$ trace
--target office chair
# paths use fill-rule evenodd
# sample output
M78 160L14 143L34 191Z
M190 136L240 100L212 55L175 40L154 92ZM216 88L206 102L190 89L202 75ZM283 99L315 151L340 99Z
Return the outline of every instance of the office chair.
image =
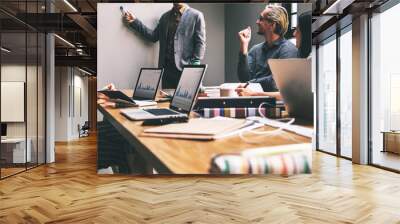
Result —
M81 128L79 124L78 123L78 128L79 138L83 137L87 137L89 134L90 124L89 126L89 121L85 121L85 122L82 126Z

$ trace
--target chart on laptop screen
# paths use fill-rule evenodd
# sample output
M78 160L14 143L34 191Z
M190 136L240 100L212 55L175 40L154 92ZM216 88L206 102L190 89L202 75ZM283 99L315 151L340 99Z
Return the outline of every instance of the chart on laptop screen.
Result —
M171 104L172 106L184 109L184 110L189 111L193 100L196 94L197 89L201 80L204 68L199 67L201 68L185 68L183 72L173 100Z
M150 99L154 97L155 92L157 88L158 82L160 76L161 70L142 70L142 72L138 81L138 83L136 87L134 95L137 97L149 98Z

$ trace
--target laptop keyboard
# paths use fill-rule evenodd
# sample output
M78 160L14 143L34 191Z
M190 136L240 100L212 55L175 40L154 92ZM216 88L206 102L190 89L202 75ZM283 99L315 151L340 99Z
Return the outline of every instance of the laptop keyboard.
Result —
M150 113L156 116L165 115L175 115L179 113L173 111L169 109L144 109L145 111Z

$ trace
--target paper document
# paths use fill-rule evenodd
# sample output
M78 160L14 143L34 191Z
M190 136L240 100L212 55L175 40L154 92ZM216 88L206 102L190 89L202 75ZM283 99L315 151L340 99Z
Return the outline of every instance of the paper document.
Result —
M209 140L218 139L235 135L244 130L248 130L263 126L255 122L243 120L228 118L216 118L210 119L199 118L195 119L190 119L188 123L184 123L172 124L146 129L142 135L143 136L162 137L177 138L190 139Z
M221 120L213 119L208 119L198 118L196 119L191 119L186 123L180 123L165 125L157 127L144 130L144 132L149 133L162 133L181 134L214 135L233 130L243 127L246 122L245 120L233 119L225 119Z
M209 97L220 97L220 89L231 89L233 90L237 88L241 83L225 83L218 86L204 86L205 94L206 92ZM249 83L249 84L246 88L256 92L263 92L263 90L262 86L258 83ZM237 97L239 96L234 91L234 96Z
M254 91L259 92L263 92L263 89L260 83L249 83L249 84L246 88L251 90ZM220 84L220 88L231 88L235 89L241 84L243 83L225 83L221 85Z
M157 105L157 102L153 101L139 100L134 100L134 103L139 107L144 107Z

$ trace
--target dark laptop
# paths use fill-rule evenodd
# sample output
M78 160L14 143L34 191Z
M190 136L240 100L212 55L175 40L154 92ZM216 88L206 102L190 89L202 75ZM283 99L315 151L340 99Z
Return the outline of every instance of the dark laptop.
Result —
M203 79L204 75L206 71L207 65L187 65L189 66L184 66L181 77L176 90L174 94L169 108L140 109L124 109L120 112L127 117L132 120L149 120L153 119L176 118L188 118L191 111L194 105L195 100L197 96L200 85Z
M135 86L133 96L129 97L122 92L117 90L103 90L99 92L104 94L109 97L112 101L126 101L130 103L134 104L138 106L145 106L156 105L156 102L154 100L156 96L158 87L163 73L163 69L159 68L141 68L138 79Z

